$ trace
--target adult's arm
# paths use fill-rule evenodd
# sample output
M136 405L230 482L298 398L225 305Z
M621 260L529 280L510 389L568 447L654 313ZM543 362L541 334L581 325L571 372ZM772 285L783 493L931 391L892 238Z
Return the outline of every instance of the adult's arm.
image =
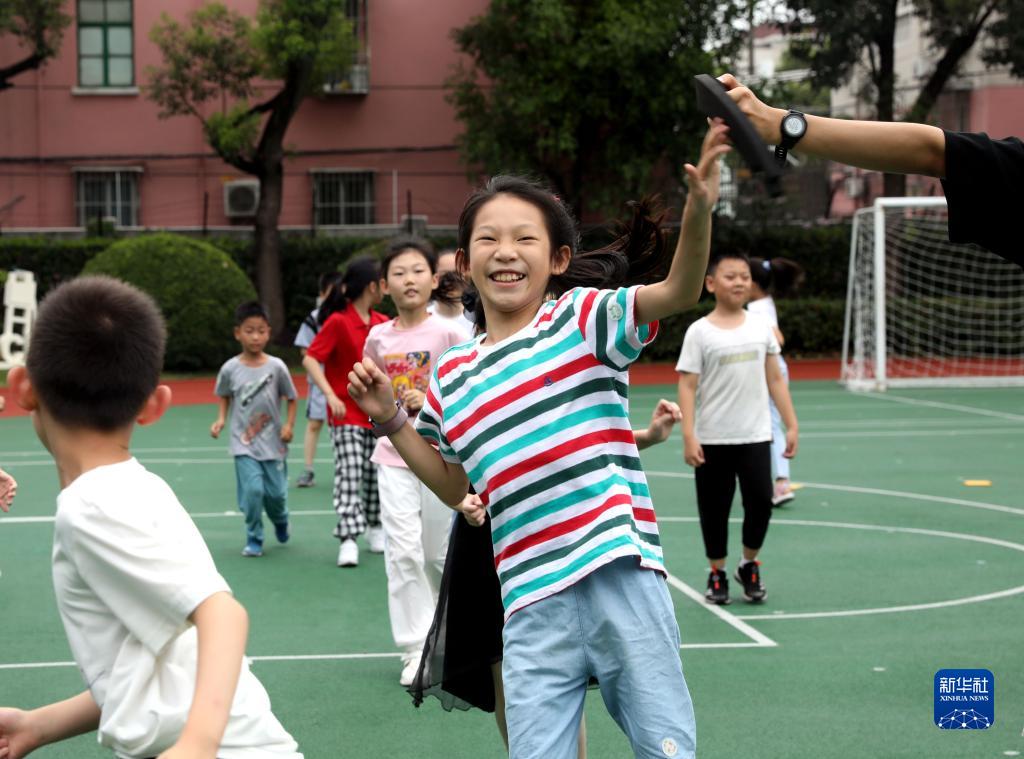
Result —
M915 123L848 120L806 115L808 129L793 151L870 170L898 173L919 174L936 177L945 177L945 133L938 127ZM773 107L759 100L751 90L743 85L732 74L724 74L718 78L726 87L730 96L742 112L749 118L763 140L771 145L781 141L780 127L787 110Z

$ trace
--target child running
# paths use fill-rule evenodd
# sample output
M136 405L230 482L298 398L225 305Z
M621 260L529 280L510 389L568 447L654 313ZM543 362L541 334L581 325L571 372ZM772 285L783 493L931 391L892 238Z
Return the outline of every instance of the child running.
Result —
M587 683L597 677L606 706L626 734L636 756L694 756L696 741L693 711L679 656L679 632L668 590L655 517L627 412L628 368L657 331L656 321L693 305L699 295L709 247L711 211L718 194L718 157L727 151L725 126L716 122L705 139L699 166L685 166L690 188L679 241L667 277L656 284L600 290L582 284L643 281L662 269L669 255L657 224L639 204L625 234L608 249L577 255L578 230L562 201L534 183L515 177L494 177L468 200L459 219L459 269L470 278L480 297L475 322L483 332L472 342L448 351L437 365L415 430L395 406L389 377L369 359L352 367L349 390L418 476L447 504L461 504L471 483L491 516L494 557L505 610L503 676L511 758L553 759L574 756Z
M340 540L337 567L356 567L360 553L355 539L366 531L369 550L373 553L384 552L384 537L381 523L376 466L371 460L375 443L366 414L348 397L347 374L353 364L361 360L366 339L371 327L388 321L388 317L372 309L382 301L379 261L371 257L361 257L349 262L340 285L332 290L318 312L319 331L303 357L303 365L312 381L325 395L334 454L334 474L333 505L339 520L332 534Z
M214 390L219 400L217 417L210 429L211 436L217 438L225 425L229 409L231 413L230 453L234 456L238 505L245 517L247 539L241 555L248 557L263 556L264 510L274 526L276 539L283 544L290 538L287 502L287 444L292 440L296 411L296 390L284 361L264 353L271 336L268 313L259 302L245 302L236 309L234 337L242 345L242 353L230 359L220 368ZM280 403L283 398L287 403L286 423L281 424Z
M403 667L399 680L402 686L410 686L418 668L437 599L444 564L452 513L409 469L386 436L378 441L371 460L378 465L378 484L385 541L385 564L388 588L388 608L394 642L403 651ZM434 366L444 351L469 339L452 321L426 311L438 283L435 252L427 241L409 238L392 242L381 263L383 293L391 297L398 312L397 318L370 329L363 354L386 372L405 411L413 418L422 406Z
M768 322L780 346L780 351L777 357L782 376L787 385L789 380L788 366L781 352L785 344L784 334L780 330L774 296L785 297L797 290L805 275L803 268L795 262L783 257L768 259L752 257L750 261L751 281L751 299L747 305L748 312L758 314ZM790 459L783 455L786 443L781 416L775 403L769 399L772 428L771 458L774 483L772 503L777 507L793 500L795 496L790 481Z
M726 254L709 265L705 285L717 302L711 314L693 323L687 330L677 366L685 461L694 467L697 502L706 555L711 565L705 598L711 604L729 604L730 600L726 569L728 520L738 477L743 501L742 556L734 578L742 585L745 600L755 603L765 601L766 593L757 556L765 539L772 510L771 445L772 435L768 405L769 395L778 408L786 428L784 457L793 458L798 446L797 419L778 362L779 345L767 321L744 310L750 294L751 274L749 260L743 254Z
M457 519L453 524L437 608L423 652L423 663L410 690L417 707L428 694L437 697L445 710L477 708L494 714L498 729L507 749L508 735L504 711L504 694L501 677L503 612L499 579L494 567L490 521L479 497L470 493L461 506L465 519ZM676 403L661 399L656 405L647 428L633 430L638 451L668 440L675 423L682 418ZM581 720L577 759L587 759L585 720Z
M312 487L315 477L313 466L317 447L321 430L327 418L326 400L321 390L313 382L309 382L306 416L307 420L303 448L305 469L296 480L296 486L300 488ZM321 275L319 279L319 293L316 300L316 306L303 321L292 344L300 348L303 358L320 328L319 311L325 300L335 287L340 286L342 276L340 272L329 272Z
M129 452L135 424L156 423L170 404L170 388L158 384L165 344L165 325L153 300L129 285L104 277L84 277L57 287L43 300L33 332L26 366L10 370L9 381L18 404L31 412L36 433L54 459L62 488L57 500L52 559L55 596L72 655L88 688L76 696L28 711L0 707L0 757L23 757L41 746L97 730L99 743L119 757L254 759L301 759L296 743L272 714L268 695L244 660L249 618L216 568L203 538L167 483L144 468Z

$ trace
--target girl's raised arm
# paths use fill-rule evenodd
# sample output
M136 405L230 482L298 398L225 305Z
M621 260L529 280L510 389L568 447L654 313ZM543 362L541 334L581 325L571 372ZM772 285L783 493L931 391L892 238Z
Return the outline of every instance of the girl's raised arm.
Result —
M446 461L407 421L388 437L409 468L425 484L447 505L454 507L461 503L468 492L469 482L464 470L460 465ZM376 425L385 425L394 419L400 408L396 406L390 378L370 358L364 358L362 362L355 364L349 375L348 391L350 396Z
M719 158L731 149L727 143L728 126L716 119L706 133L698 165L685 164L689 191L683 213L681 231L669 272L663 281L640 288L636 296L636 323L641 324L650 323L687 309L696 304L702 289L709 256L711 228L711 211L718 199L719 189Z

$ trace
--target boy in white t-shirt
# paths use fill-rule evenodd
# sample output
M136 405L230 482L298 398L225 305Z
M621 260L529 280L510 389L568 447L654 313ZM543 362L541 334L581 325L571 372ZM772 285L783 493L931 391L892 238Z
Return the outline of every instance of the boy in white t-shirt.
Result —
M786 428L785 456L792 459L798 446L797 421L788 389L777 362L780 346L767 321L744 310L751 288L750 264L746 256L730 254L713 260L704 283L717 301L713 311L687 329L677 366L685 461L694 467L699 515L706 554L711 566L705 598L709 603L730 604L726 569L728 520L738 477L743 500L742 557L734 577L742 585L745 599L758 604L767 597L757 557L767 532L772 510L771 442L772 436L768 397L775 402Z
M40 308L26 367L13 369L8 379L17 403L31 412L36 433L53 456L62 486L57 503L52 560L56 600L72 653L88 689L77 696L29 711L0 707L0 752L18 758L46 744L96 730L99 743L121 758L203 759L302 759L295 742L272 714L267 693L248 668L244 658L249 619L218 572L200 534L169 486L132 457L128 449L134 425L156 423L170 404L170 388L159 383L166 331L156 303L135 288L107 277L83 277L52 290Z

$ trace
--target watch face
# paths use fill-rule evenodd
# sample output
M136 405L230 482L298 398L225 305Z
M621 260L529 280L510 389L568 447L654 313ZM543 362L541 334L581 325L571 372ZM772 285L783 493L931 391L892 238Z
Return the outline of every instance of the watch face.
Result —
M792 115L788 115L783 121L782 127L785 133L791 137L798 137L802 135L805 129L805 121L798 116Z

